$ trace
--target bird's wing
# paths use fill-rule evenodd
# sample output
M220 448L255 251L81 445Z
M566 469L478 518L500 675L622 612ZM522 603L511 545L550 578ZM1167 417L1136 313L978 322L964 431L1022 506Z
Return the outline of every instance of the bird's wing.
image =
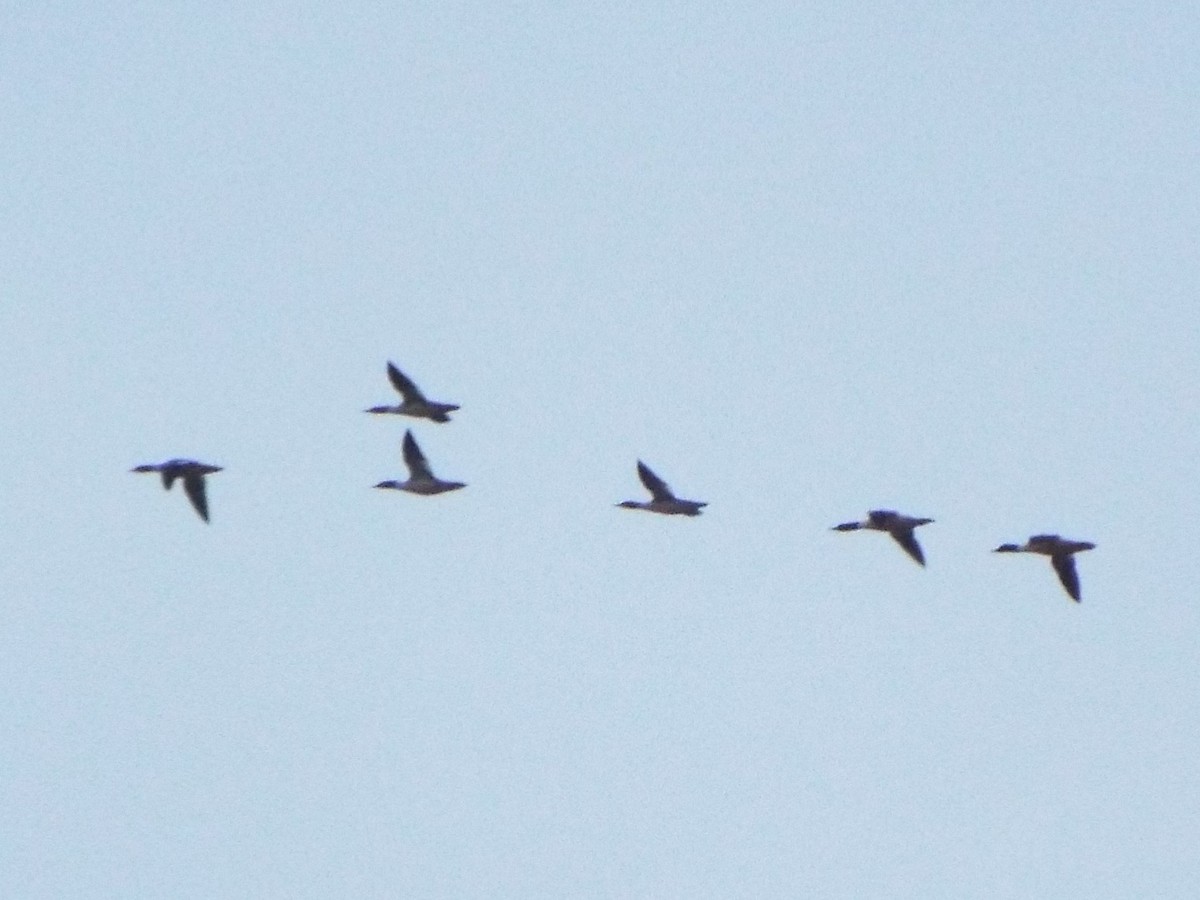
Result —
M1064 588L1070 597L1077 602L1080 602L1080 584L1073 556L1069 554L1061 554L1050 557L1052 564Z
M676 499L668 485L647 466L639 460L637 464L637 469L640 480L655 500L668 501Z
M204 476L196 474L188 474L182 476L184 490L199 515L205 522L209 522L209 517Z
M406 401L411 402L425 401L423 394L413 382L392 363L388 362L387 370L389 379L394 387Z
M435 480L425 457L412 435L411 431L406 431L403 446L403 457L412 479L421 480Z
M901 547L918 563L924 567L925 561L922 549L915 537L913 530L909 529L891 532L892 536Z

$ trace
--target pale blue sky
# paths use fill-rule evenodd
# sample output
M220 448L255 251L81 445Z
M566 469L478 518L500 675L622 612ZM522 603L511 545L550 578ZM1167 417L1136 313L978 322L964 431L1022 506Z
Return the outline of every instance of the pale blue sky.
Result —
M1178 3L879 4L241 4L9 4L0 31L0 274L1 476L0 769L0 894L13 898L410 897L1191 897L1200 881L1195 508L1199 503L1200 14ZM988 553L1041 530L1097 542L1079 561L1085 602L1070 603L1045 560ZM210 481L211 526L132 465L186 455L227 467ZM362 415L393 396L383 370L389 358L459 412L448 426ZM878 505L930 516L922 571L884 536L827 530ZM399 441L410 423L437 473L470 486L433 499L370 490L402 472ZM695 521L613 509L637 496L636 458L709 508Z

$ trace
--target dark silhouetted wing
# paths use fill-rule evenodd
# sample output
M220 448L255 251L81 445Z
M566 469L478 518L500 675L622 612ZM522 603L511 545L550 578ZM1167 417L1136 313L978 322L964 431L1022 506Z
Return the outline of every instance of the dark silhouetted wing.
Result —
M387 369L389 379L396 390L402 395L403 399L409 402L419 402L425 400L424 396L414 383L393 364L389 361Z
M894 532L891 532L892 536L901 547L918 563L924 567L925 561L922 549L915 537L914 533L911 529Z
M1081 602L1079 580L1073 555L1063 554L1050 557L1052 564L1065 590L1074 601Z
M403 446L403 457L413 479L424 480L435 480L426 459L410 431L406 431Z
M189 499L199 515L205 522L209 521L208 505L206 495L205 479L202 475L194 474L187 474L182 476L183 487Z
M639 460L637 464L638 475L643 484L655 500L667 501L676 499L673 493L665 482L660 478L647 466Z

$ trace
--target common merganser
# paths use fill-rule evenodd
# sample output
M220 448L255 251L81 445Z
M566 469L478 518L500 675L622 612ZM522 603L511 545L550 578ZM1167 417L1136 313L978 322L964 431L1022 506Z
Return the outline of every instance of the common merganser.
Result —
M653 498L648 502L629 500L617 504L618 508L637 509L668 515L678 515L695 516L700 515L702 508L709 505L705 502L677 498L665 482L640 460L637 461L637 469L640 480Z
M1076 602L1081 602L1080 584L1073 556L1075 553L1094 549L1096 545L1090 542L1065 539L1056 534L1041 534L1031 536L1025 545L1020 545L1009 543L997 547L993 552L1008 553L1028 552L1049 556L1051 563L1068 595Z
M378 405L364 411L375 414L396 414L419 418L425 418L440 423L450 422L448 413L460 409L458 405L431 401L427 399L414 382L401 372L390 360L387 365L387 373L390 381L402 398L402 402L397 405Z
M410 474L409 480L403 481L390 480L378 483L373 487L399 490L421 495L433 495L466 487L465 483L441 480L434 476L425 457L410 431L406 431L403 443L403 457Z
M872 530L886 532L920 565L925 566L925 558L922 550L913 533L916 527L932 523L933 519L905 516L893 510L878 509L869 511L867 520L860 522L848 522L834 526L832 530L841 531Z
M196 511L205 522L209 522L209 516L204 479L207 475L222 471L222 467L202 463L186 459L172 459L162 463L139 465L130 471L139 473L158 472L161 476L164 488L170 490L176 479L182 479L184 490Z

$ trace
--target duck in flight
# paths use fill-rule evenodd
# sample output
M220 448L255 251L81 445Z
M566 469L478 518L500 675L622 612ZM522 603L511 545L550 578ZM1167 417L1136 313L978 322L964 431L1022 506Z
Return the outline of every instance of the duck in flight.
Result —
M406 431L403 443L403 457L409 472L409 478L405 481L388 480L376 484L375 488L399 490L421 495L432 495L455 490L465 487L465 483L441 480L434 476L424 455L410 431Z
M170 490L177 478L182 480L184 491L198 514L206 522L210 521L205 488L205 476L222 471L222 467L210 465L187 459L173 459L162 463L139 465L130 471L138 473L159 472L165 489Z
M651 500L647 502L627 500L616 505L622 508L637 509L668 515L677 515L696 516L701 514L701 509L709 504L705 502L677 498L667 484L639 459L637 469L640 480L651 495Z
M1094 549L1096 545L1090 542L1067 540L1055 534L1032 535L1025 545L1006 543L996 548L993 552L1008 553L1024 552L1042 554L1050 557L1050 561L1068 595L1076 602L1081 602L1080 584L1073 555L1078 552Z
M865 521L844 523L834 526L832 530L841 531L872 530L888 533L918 564L925 566L925 558L922 550L913 533L916 527L932 523L932 519L906 516L892 510L869 510L868 517Z
M449 413L459 409L459 405L431 401L427 399L414 382L389 361L387 365L387 374L393 386L401 396L401 403L394 405L378 405L364 411L375 414L396 414L428 419L440 423L450 422Z

